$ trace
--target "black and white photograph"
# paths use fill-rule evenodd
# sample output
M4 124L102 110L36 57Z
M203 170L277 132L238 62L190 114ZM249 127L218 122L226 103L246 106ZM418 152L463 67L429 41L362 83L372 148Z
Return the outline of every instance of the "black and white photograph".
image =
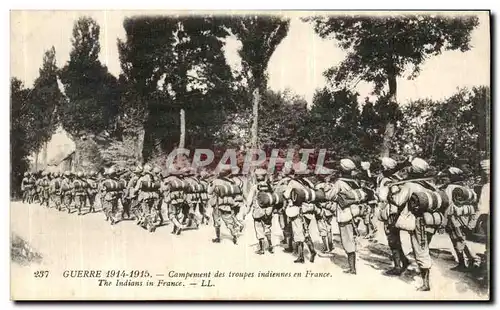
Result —
M490 11L243 11L11 10L10 19L10 300L204 300L441 301L457 300L484 301L491 300L490 172L491 150L491 40Z

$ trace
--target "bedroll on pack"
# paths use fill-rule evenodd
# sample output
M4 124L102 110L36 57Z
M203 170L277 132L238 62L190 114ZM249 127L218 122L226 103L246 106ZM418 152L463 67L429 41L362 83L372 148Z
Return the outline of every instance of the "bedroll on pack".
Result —
M463 206L456 206L454 209L454 215L459 216L467 216L472 215L476 213L474 206L470 205L467 205Z
M477 196L473 190L467 187L461 186L457 187L452 190L452 200L455 205L460 206L473 203L475 202Z
M241 195L242 193L241 189L237 185L231 184L223 184L225 185L220 184L220 185L215 186L214 193L220 197Z
M442 213L438 212L434 212L430 213L431 212L425 212L423 215L425 225L428 226L433 227L437 227L442 226L444 219L444 217Z
M204 185L200 183L192 183L187 186L186 191L189 193L199 193L206 192L206 189Z
M416 192L412 194L408 202L408 207L409 211L416 215L420 215L426 212L430 212L441 211L445 210L449 205L449 201L448 197L444 191L437 191L423 190L425 191Z
M260 191L257 195L257 201L260 207L268 207L278 205L283 203L284 199L282 195L281 194L266 192Z
M185 190L187 186L186 185L184 181L179 179L174 179L169 182L169 183L171 191L181 191Z
M292 201L296 204L299 204L305 202L322 202L326 201L326 198L325 193L322 189L318 190L302 187L304 188L294 188L291 192L290 197Z
M143 190L150 191L154 190L158 190L160 188L160 184L159 182L155 182L144 180L142 181L141 182L141 187L139 187Z
M105 180L103 183L103 187L108 191L116 191L123 190L125 187L122 182L120 182L112 180Z
M63 183L60 188L61 188L62 191L68 191L70 188L69 184L65 183Z
M339 193L337 200L337 201L339 205L342 209L346 208L354 204L361 204L367 202L369 198L369 196L365 190L361 189L353 189L348 191Z

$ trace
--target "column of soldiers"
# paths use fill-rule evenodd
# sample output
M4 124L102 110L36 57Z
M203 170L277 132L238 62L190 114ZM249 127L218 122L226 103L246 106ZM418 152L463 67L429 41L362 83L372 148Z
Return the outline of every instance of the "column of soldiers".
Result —
M172 234L179 235L186 229L209 223L209 212L211 208L214 233L213 243L220 243L223 225L230 233L232 242L237 245L239 236L244 229L244 218L251 213L258 245L257 254L275 253L271 234L273 216L278 216L283 237L281 241L285 252L296 254L295 263L304 263L307 249L309 261L313 264L318 253L312 241L311 230L316 226L322 242L320 252L326 255L334 255L333 221L338 227L341 247L346 254L348 263L345 273L356 275L357 249L361 222L365 228L365 238L372 239L376 231L375 213L383 224L394 266L384 273L397 277L407 271L410 261L402 249L400 234L403 230L409 233L414 256L422 277L421 291L430 291L430 273L432 262L428 245L436 231L446 230L451 239L459 263L453 270L464 270L474 264L472 249L466 247L465 238L477 220L475 204L478 198L468 182L469 176L459 168L451 167L439 173L434 172L424 159L410 157L400 162L390 158L381 158L379 173L372 174L369 162L357 162L346 158L326 166L336 172L327 174L315 174L313 167L303 170L293 168L269 173L265 166L255 170L252 177L236 174L229 165L211 174L204 170L199 173L187 168L164 175L161 169L147 165L129 170L112 167L101 172L27 173L22 181L23 202L38 202L43 206L71 213L76 210L80 216L88 206L88 214L102 209L106 221L113 225L123 220L135 220L136 224L151 232L168 221L162 216L165 211L172 226Z

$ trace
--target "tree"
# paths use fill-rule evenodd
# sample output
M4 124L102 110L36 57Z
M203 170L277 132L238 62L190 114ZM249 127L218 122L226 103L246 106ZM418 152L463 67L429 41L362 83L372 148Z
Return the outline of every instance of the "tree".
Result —
M326 71L325 75L337 86L353 83L362 80L375 83L374 93L381 94L385 86L389 87L386 94L389 104L396 104L397 86L397 77L406 76L411 79L417 76L425 60L432 56L438 55L446 50L459 50L464 52L470 49L471 32L478 24L478 18L473 16L461 17L449 17L429 15L406 15L396 17L390 16L377 18L364 16L311 17L304 20L312 23L316 32L323 38L332 38L338 41L339 47L348 51L347 57L341 64ZM394 125L393 121L387 121L381 152L382 156L389 156L389 144L394 132Z
M288 91L284 92L276 92L268 90L263 93L260 107L261 113L260 119L262 124L259 128L259 139L261 144L264 149L281 148L286 149L296 145L303 145L305 138L302 130L306 123L308 114L307 103L304 99L292 94Z
M420 100L411 103L403 108L403 117L397 133L397 143L400 147L407 144L417 145L421 150L421 156L430 160L432 164L441 169L451 166L460 166L467 165L468 169L479 173L480 167L479 162L489 155L488 131L484 131L489 113L489 87L475 87L471 89L461 89L457 93L442 101Z
M124 22L128 41L119 43L122 66L125 78L132 85L136 85L137 93L145 104L141 105L147 112L142 123L145 129L144 152L145 159L171 146L196 146L201 144L210 145L214 135L219 132L227 112L235 109L236 101L232 95L237 89L236 80L224 58L222 38L228 35L218 19L211 16L199 16L195 17L144 17L128 19ZM185 128L181 129L181 110L185 118ZM181 131L186 132L181 138Z
M107 129L112 129L118 108L119 90L117 80L98 59L100 48L99 38L100 27L91 17L81 17L75 24L73 29L72 48L69 61L61 71L61 80L64 85L68 100L63 106L61 113L61 120L64 127L70 134L77 136L88 133L97 134Z
M86 139L105 131L114 129L120 95L117 80L98 59L100 48L99 39L100 27L91 17L83 17L76 21L73 29L72 48L69 61L61 71L61 80L64 85L67 99L62 106L60 113L60 119L64 129L75 139L77 164L81 161L93 166L88 168L98 169L90 159L98 155L85 154L81 145ZM88 148L95 151L95 146ZM88 157L88 161L83 157Z
M249 92L251 92L253 100L253 119L251 144L256 149L258 140L258 119L259 103L261 95L266 88L267 82L266 70L269 61L273 53L277 47L286 36L289 28L289 19L282 19L281 17L271 16L239 16L229 19L226 23L232 33L241 41L242 46L238 53L241 56L243 69L247 80Z
M20 193L20 187L24 172L28 171L29 163L27 158L33 149L28 136L30 120L32 115L29 110L30 106L29 98L31 90L24 87L23 83L18 78L11 78L11 115L10 138L11 175L11 196L16 198Z
M358 94L345 89L337 91L332 91L325 87L325 88L316 91L313 97L313 102L308 123L309 138L313 145L319 148L327 148L338 158L346 156L350 156L360 151L359 143L360 128L359 124L360 118L360 114L357 101Z
M58 69L56 63L56 55L55 48L53 47L45 52L42 66L39 70L39 76L34 82L34 86L30 96L30 110L32 117L30 124L30 131L26 133L31 136L29 139L33 144L32 146L35 151L38 151L42 145L46 146L46 142L50 139L55 130L58 121L57 112L59 107L63 101L63 96L58 88L57 79Z

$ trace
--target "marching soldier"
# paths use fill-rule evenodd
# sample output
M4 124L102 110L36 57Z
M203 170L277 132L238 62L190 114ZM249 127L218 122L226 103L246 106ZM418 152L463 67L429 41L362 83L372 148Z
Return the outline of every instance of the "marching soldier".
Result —
M42 178L39 180L38 185L40 189L39 191L40 203L42 207L45 204L48 209L49 205L49 199L50 195L49 194L51 178L50 177L50 173L46 171L45 171L43 172L42 173Z
M152 168L150 165L146 164L143 169L143 175L139 179L136 184L135 189L139 194L138 199L141 205L142 209L142 216L141 226L151 232L154 232L156 228L156 223L157 213L156 204L159 198L158 191L160 187L159 183L155 182L155 179L152 173Z
M207 189L209 184L208 179L209 175L207 171L203 169L200 173L199 178L199 182L203 189L203 190L200 194L200 201L198 205L199 207L199 212L202 218L201 221L201 225L206 224L208 225L210 217L207 214L207 206L208 198Z
M158 200L157 198L155 207L157 216L159 220L159 221L156 226L160 226L163 225L164 221L163 215L162 213L163 197L161 197L158 193ZM162 180L162 171L159 167L155 167L153 170L153 174L154 182L158 184L160 184ZM157 190L159 191L159 187Z
M397 173L410 164L409 160L399 163L393 159L388 157L383 157L381 160L382 171L377 180L378 187L377 189L377 193L379 200L380 211L379 215L380 219L384 224L384 230L392 255L392 259L394 263L394 267L385 272L386 275L401 275L406 270L410 263L406 257L402 248L400 233L400 229L395 226L396 221L399 215L398 207L388 201L388 197L390 189L386 184L393 182L401 181L403 178Z
M329 200L320 203L320 213L317 218L317 222L319 233L323 243L323 253L332 252L334 249L333 238L331 225L336 207L336 202ZM331 190L332 186L330 176L324 175L320 175L321 182L317 184L315 188L318 190L323 190L327 194Z
M435 231L426 227L422 214L410 210L408 202L413 193L437 190L436 186L430 180L419 180L413 181L410 179L400 186L395 187L391 187L391 193L389 196L389 201L397 206L400 210L398 219L395 225L399 228L407 230L410 234L410 238L413 251L418 266L421 272L421 276L423 281L423 285L417 291L430 291L430 271L432 264L429 248L429 244ZM420 158L416 158L411 161L411 169L409 175L410 178L417 179L424 177L430 168L429 164L424 160Z
M33 202L33 198L32 193L34 186L34 179L33 179L31 174L27 172L24 173L24 177L22 180L21 185L22 199L23 203L26 202L31 203Z
M62 201L61 196L61 182L62 182L60 173L58 172L54 172L54 176L52 180L50 182L49 188L49 192L50 198L54 204L56 209L61 212L61 205Z
M163 180L161 184L161 192L163 197L163 201L167 204L169 220L172 222L173 226L172 234L179 235L185 227L181 222L182 212L185 203L183 191L184 191L184 183L180 176L179 172L172 169L168 169L173 172L165 178Z
M304 263L304 243L308 246L310 254L309 262L313 263L317 254L314 248L309 232L310 225L315 215L315 207L313 203L309 202L295 202L290 199L292 189L299 187L314 189L314 184L305 177L299 177L295 175L295 170L291 171L294 175L293 180L289 183L288 187L283 196L290 201L286 209L287 215L290 219L293 236L293 240L295 241L298 253L298 257L293 263Z
M72 191L72 187L71 172L69 171L65 171L64 176L61 182L61 194L64 207L66 208L68 213L72 212L71 211L71 206L73 202Z
M82 215L82 207L85 207L87 196L87 189L88 183L85 181L83 172L79 171L74 179L72 183L73 194L73 198L75 203L75 207L76 207L78 211L78 215Z
M475 212L469 214L459 215L458 212L461 209L466 209L465 206L458 206L453 198L453 191L458 188L465 187L469 189L470 193L474 193L474 197L467 206L473 209L472 203L476 201L476 195L473 190L465 186L464 181L464 174L462 170L456 167L452 167L448 169L447 173L449 177L449 184L446 185L445 190L450 202L450 206L448 214L446 214L447 218L447 223L445 230L449 235L456 253L458 262L458 265L450 269L452 270L459 271L463 271L467 270L466 259L469 264L469 268L472 267L474 260L474 256L470 249L467 245L464 230L468 229L468 221L470 217L474 215Z
M259 244L259 249L256 253L260 255L264 254L264 238L267 240L269 253L273 253L273 249L271 237L271 228L273 216L273 211L274 205L271 201L268 205L260 205L259 201L256 199L258 194L261 193L273 194L271 183L267 175L267 171L261 168L255 170L257 184L251 188L246 202L247 208L247 215L251 211L253 205L253 211L252 215L254 219L254 225L256 234Z
M339 228L342 246L347 255L348 263L348 269L343 271L345 273L352 274L356 274L356 237L358 233L355 227L351 210L349 207L342 209L341 205L337 203L336 217ZM342 159L340 162L340 178L334 182L330 191L330 195L338 202L338 196L351 190L361 188L358 182L351 177L356 168L355 163L349 159Z
M138 222L141 217L140 205L138 201L138 194L135 189L137 182L140 178L142 171L142 166L137 166L133 171L133 173L127 184L124 197L123 204L124 209L122 213L122 217L123 219L126 213L128 219L130 216L130 211Z
M96 178L97 176L97 172L95 171L91 171L86 179L87 185L87 194L89 205L89 213L94 213L95 211L95 206L96 196L98 192L98 182Z
M208 192L209 196L213 194L209 202L213 209L213 214L212 212L216 237L211 241L215 243L220 243L220 228L223 221L231 234L233 242L236 246L237 242L237 224L236 224L232 208L234 207L234 197L228 191L236 190L236 186L227 178L231 173L231 166L227 166L222 168L217 177L209 187ZM223 190L225 188L228 190Z
M102 207L106 217L106 221L110 220L110 224L113 225L118 222L117 215L118 209L118 202L121 197L121 192L123 188L117 178L115 169L112 167L107 171L105 171L104 175L104 179L99 186L100 186L100 191L102 195Z
M284 252L287 253L292 253L294 250L293 246L294 244L293 235L290 221L286 213L287 200L284 200L282 207L277 211L278 213L279 224L283 234L283 239L281 244L286 245ZM274 187L276 194L282 196L287 188L289 183L292 179L287 176L285 176L283 172L279 172L277 177L277 181L275 182Z

